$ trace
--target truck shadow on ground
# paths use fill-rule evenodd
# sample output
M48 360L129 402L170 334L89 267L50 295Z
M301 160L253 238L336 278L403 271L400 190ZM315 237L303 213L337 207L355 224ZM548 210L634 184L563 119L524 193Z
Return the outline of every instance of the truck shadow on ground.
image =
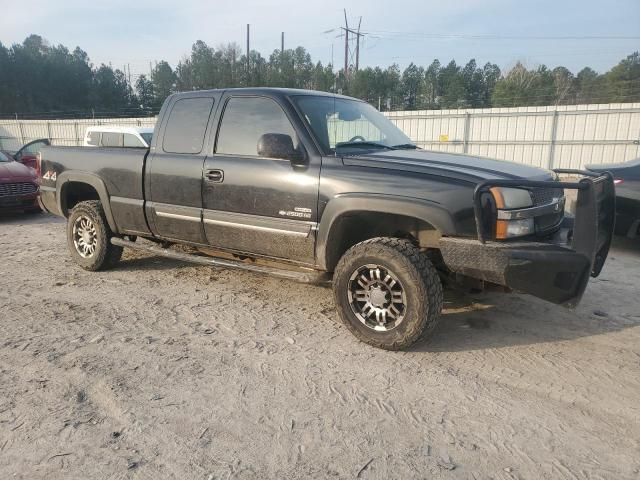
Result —
M611 313L610 305L603 304L596 307L589 304L583 304L574 311L524 295L492 293L478 296L451 298L446 303L440 322L431 339L416 343L410 350L416 352L449 352L491 349L559 342L600 335L621 331L625 329L640 326L640 313L633 315Z
M625 281L612 279L592 282L589 286L582 303L574 311L526 295L498 293L464 294L447 290L445 297L445 308L439 325L430 340L417 343L409 350L415 352L444 352L467 351L559 342L616 332L640 325L640 313L629 309L621 311L607 289L618 289ZM116 270L132 271L160 271L181 270L185 268L207 268L180 261L128 250ZM331 289L300 284L300 288L313 290L304 295L305 301L319 304L308 306L310 310L324 308L327 302L331 302ZM640 249L635 243L623 239L614 241L611 257L635 258ZM255 296L275 301L259 280L263 275L248 273L249 277L256 280L250 287ZM289 283L285 279L277 281Z
M160 256L155 256L144 253L133 252L125 250L125 255L115 268L119 271L127 271L131 272L142 271L152 271L175 270L194 266L193 264Z
M410 350L420 352L448 352L486 349L559 342L617 332L640 325L640 310L631 304L640 281L635 265L640 265L640 239L631 239L623 237L614 237L607 265L598 279L592 279L579 306L572 310L527 295L492 293L473 295L464 295L448 292L445 298L445 309L439 325L430 340L417 343Z

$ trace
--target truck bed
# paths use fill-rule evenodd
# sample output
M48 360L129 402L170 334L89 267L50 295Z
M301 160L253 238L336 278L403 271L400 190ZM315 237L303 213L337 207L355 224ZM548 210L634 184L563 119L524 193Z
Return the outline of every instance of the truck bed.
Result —
M111 207L110 224L113 230L122 232L129 231L144 233L149 232L144 215L143 169L148 150L139 148L121 148L57 147L44 147L41 151L41 195L43 207L50 212L66 216L69 201L63 195L65 183L77 181L88 182L96 191L98 198L103 201L108 200Z

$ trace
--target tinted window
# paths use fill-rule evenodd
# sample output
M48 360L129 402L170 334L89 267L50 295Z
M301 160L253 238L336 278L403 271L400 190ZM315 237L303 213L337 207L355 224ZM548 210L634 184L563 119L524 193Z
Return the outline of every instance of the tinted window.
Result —
M282 109L276 102L268 98L246 97L236 97L230 99L225 109L219 133L216 151L218 153L257 156L257 147L259 138L266 133L277 133L289 135L293 141L294 147L298 148L298 140L292 125Z
M19 152L21 155L30 154L35 154L39 152L42 147L47 145L47 141L34 141L34 142L30 144L23 147Z
M171 153L176 153L197 154L201 152L203 146L205 133L210 112L213 105L213 99L209 98L189 98L176 101L171 111L164 134L163 145L163 151Z
M149 146L151 145L152 137L153 134L151 133L140 133L141 136Z
M121 147L123 144L123 134L119 133L111 132L102 132L102 140L101 144L105 147Z
M132 134L124 134L124 147L138 147L138 148L142 147L144 148L145 146L139 138Z

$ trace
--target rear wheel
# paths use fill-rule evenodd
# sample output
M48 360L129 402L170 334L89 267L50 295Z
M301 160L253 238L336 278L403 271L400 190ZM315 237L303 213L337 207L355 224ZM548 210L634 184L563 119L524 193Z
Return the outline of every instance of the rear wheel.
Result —
M398 350L408 347L420 338L428 336L433 330L441 313L443 300L442 286L436 270L428 258L409 241L395 238L374 238L358 244L349 249L340 260L334 272L334 295L341 320L357 338L376 347L391 350Z
M107 222L101 203L93 200L79 203L73 209L67 223L67 243L72 257L76 263L86 270L94 271L112 268L120 259L123 251L122 247L112 245L110 240L113 235Z

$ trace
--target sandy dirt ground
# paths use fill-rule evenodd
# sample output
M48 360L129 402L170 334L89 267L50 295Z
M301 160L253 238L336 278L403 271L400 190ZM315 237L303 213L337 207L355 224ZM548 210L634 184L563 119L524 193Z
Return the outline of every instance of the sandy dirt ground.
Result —
M617 241L601 277L591 282L580 308L573 312L526 296L493 294L449 298L443 319L433 339L402 353L380 351L359 342L338 323L330 290L237 271L214 270L128 251L117 270L89 274L75 265L67 254L63 220L46 215L0 218L0 479L292 479L315 478L397 479L420 478L507 479L640 479L640 245Z

